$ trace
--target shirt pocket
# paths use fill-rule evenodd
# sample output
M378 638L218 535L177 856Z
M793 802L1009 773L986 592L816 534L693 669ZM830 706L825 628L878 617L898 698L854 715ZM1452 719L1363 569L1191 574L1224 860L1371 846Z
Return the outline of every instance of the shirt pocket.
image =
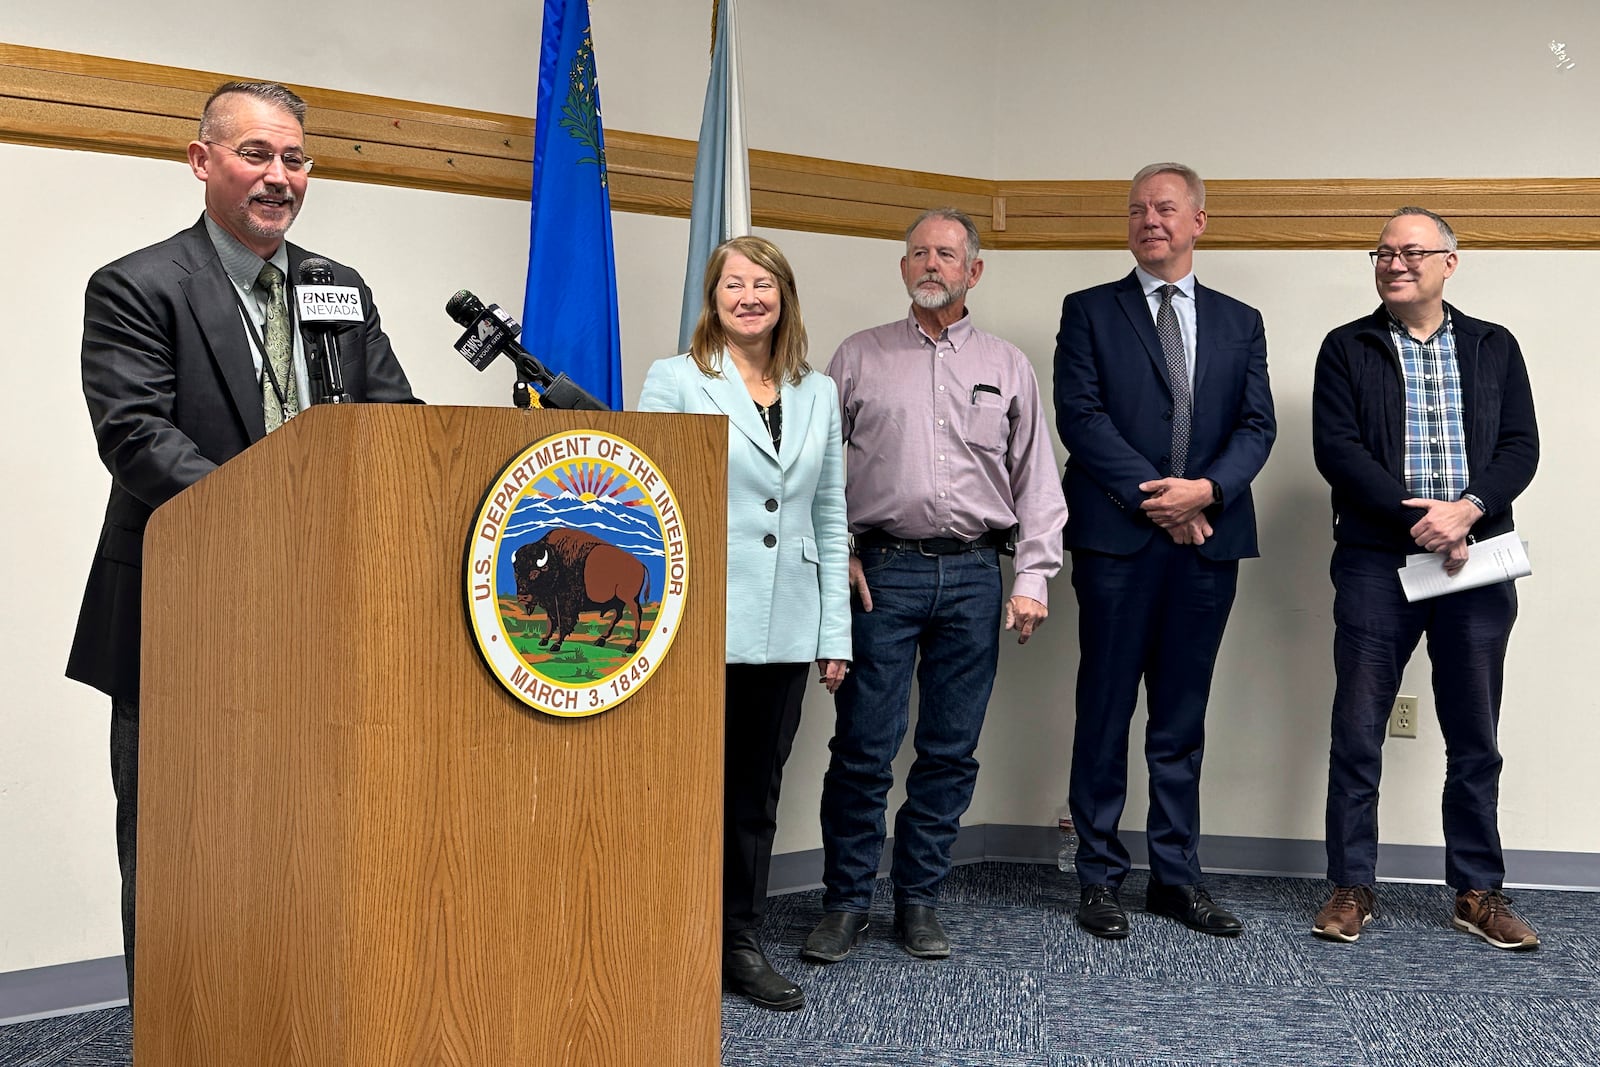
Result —
M1008 446L1010 433L1009 406L1004 396L982 390L973 393L970 403L965 407L962 428L962 437L974 449L987 452L1005 452Z

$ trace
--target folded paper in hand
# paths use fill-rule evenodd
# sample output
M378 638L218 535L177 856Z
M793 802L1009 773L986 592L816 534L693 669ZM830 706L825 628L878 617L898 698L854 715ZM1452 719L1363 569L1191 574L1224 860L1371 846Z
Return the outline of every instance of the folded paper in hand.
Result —
M1412 602L1515 579L1532 574L1526 544L1512 531L1469 545L1469 559L1459 572L1450 577L1444 570L1444 557L1434 552L1408 556L1405 565L1398 572L1407 601Z

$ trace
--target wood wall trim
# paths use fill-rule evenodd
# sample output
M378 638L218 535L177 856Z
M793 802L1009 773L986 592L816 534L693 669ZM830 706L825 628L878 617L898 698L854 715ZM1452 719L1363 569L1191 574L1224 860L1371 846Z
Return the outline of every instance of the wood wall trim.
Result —
M1348 179L1220 180L1209 182L1207 247L1215 249L1337 249L1370 247L1384 219L1400 203L1423 203L1450 218L1465 246L1511 249L1600 249L1600 179ZM896 240L919 209L935 204L955 205L974 217L988 247L1003 249L1123 249L1126 180L1017 181L972 178L751 150L752 215L757 226ZM530 195L533 126L530 118L294 85L310 106L307 145L317 177L524 200ZM0 142L181 160L207 93L230 75L0 43ZM687 140L610 129L606 136L613 208L627 212L687 218L690 211L695 144Z

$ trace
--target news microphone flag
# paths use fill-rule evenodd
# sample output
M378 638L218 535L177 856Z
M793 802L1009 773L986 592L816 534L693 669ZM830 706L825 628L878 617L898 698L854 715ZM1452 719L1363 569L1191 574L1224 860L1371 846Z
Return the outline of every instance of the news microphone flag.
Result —
M534 143L530 247L522 331L523 346L551 367L563 371L616 410L622 409L622 382L615 261L599 92L587 0L545 0Z
M730 238L751 233L749 172L742 106L742 89L737 44L735 0L718 0L711 64L699 138L693 186L689 244L679 336L679 352L687 352L704 301L702 290L704 271L714 247Z

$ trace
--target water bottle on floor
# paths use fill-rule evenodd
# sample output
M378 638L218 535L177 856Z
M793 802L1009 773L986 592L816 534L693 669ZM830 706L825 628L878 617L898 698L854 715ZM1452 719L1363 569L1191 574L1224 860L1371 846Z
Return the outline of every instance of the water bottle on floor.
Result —
M1063 805L1058 812L1058 869L1063 872L1070 872L1074 870L1078 840L1075 828L1069 807Z

